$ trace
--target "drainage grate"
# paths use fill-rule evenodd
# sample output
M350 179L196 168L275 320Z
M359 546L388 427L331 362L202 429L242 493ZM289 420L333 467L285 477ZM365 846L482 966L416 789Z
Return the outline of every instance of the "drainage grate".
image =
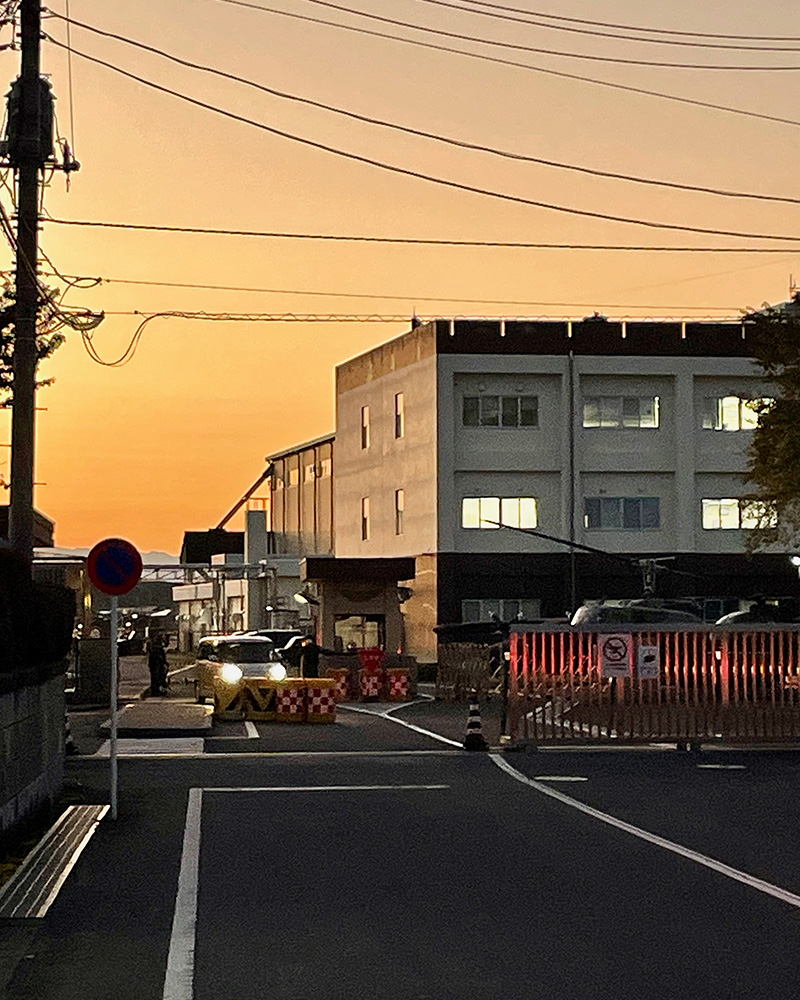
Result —
M44 916L93 833L108 810L109 805L70 805L37 845L14 875L0 892L0 918L35 918Z

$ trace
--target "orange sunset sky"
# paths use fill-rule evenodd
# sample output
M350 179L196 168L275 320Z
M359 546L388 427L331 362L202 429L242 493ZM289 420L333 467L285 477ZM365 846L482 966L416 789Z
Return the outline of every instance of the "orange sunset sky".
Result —
M82 168L67 191L58 173L45 193L45 211L57 219L294 232L491 241L778 248L781 253L677 253L424 246L139 232L43 223L41 246L63 274L111 278L96 288L70 290L67 303L109 313L93 340L98 353L111 360L125 350L143 313L173 310L214 313L547 316L580 317L597 309L614 316L735 316L741 310L787 299L790 273L800 273L800 244L684 233L584 218L456 190L348 160L191 105L73 55L71 110L66 52L45 40L42 66L54 84L60 135L71 137ZM340 7L301 0L252 0L258 6L768 115L797 121L787 124L691 106L212 0L69 0L73 19L291 94L470 143L596 169L701 186L790 198L798 195L800 40L756 43L753 36L791 36L797 4L768 0L707 4L678 0L667 6L623 0L556 0L545 12L582 20L741 36L745 39L672 39L785 48L785 52L676 46L601 37L499 19L496 14L539 11L541 0L511 0L502 7L457 0L444 6L425 0L350 0L350 9L482 39L473 43L367 19ZM36 505L55 520L58 547L88 547L109 534L127 537L142 549L178 553L184 530L212 527L262 470L266 454L333 429L333 365L404 331L408 323L215 322L171 318L150 322L131 361L122 368L102 367L90 359L76 333L42 369L57 382L39 393ZM697 227L790 236L800 229L800 205L702 194L605 179L463 149L345 118L178 65L152 53L74 26L73 48L193 98L319 143L460 183L589 211ZM650 61L795 68L788 71L705 70L605 63L489 46L488 39L515 45ZM149 285L148 281L282 290L250 292ZM0 59L9 83L18 73L18 51L4 50ZM64 20L48 16L43 27L54 40L67 41ZM609 28L551 19L547 24L610 32ZM8 412L0 424L0 441L10 440ZM54 0L51 10L64 14L67 0Z

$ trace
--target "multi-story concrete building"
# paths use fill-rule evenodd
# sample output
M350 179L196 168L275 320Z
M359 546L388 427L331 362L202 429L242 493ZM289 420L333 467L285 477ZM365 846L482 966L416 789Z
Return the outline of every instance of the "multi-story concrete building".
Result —
M584 599L631 597L641 594L640 557L666 557L657 588L664 595L702 597L712 617L730 600L759 594L798 594L797 573L783 553L745 555L745 538L757 515L744 481L747 449L757 417L751 401L769 396L770 388L748 356L746 323L609 322L597 317L581 322L433 321L337 367L333 506L336 558L417 557L411 597L404 605L408 651L423 659L435 658L434 623L484 619L565 615ZM572 550L562 542L571 540L613 555ZM531 528L553 537L552 541L513 529Z

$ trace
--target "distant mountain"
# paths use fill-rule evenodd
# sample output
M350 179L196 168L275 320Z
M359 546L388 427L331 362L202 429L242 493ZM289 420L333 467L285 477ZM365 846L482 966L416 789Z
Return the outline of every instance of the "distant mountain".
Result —
M142 560L145 565L162 564L176 564L180 561L178 556L159 551L141 552ZM44 549L36 551L46 556L87 556L90 550L89 548L67 548L55 546L57 547Z

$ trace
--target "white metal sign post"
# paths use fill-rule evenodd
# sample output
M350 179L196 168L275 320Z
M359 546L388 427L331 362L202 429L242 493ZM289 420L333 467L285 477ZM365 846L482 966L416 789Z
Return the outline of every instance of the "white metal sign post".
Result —
M630 634L615 634L605 635L601 634L597 637L600 650L600 667L602 676L612 678L624 678L630 676L631 666L631 656L632 638Z
M112 538L97 543L90 552L87 561L87 572L92 583L102 592L110 596L110 637L111 659L110 698L110 756L111 778L110 799L112 819L116 820L118 803L117 719L118 685L118 596L129 592L139 581L142 569L142 561L138 550L124 539Z

